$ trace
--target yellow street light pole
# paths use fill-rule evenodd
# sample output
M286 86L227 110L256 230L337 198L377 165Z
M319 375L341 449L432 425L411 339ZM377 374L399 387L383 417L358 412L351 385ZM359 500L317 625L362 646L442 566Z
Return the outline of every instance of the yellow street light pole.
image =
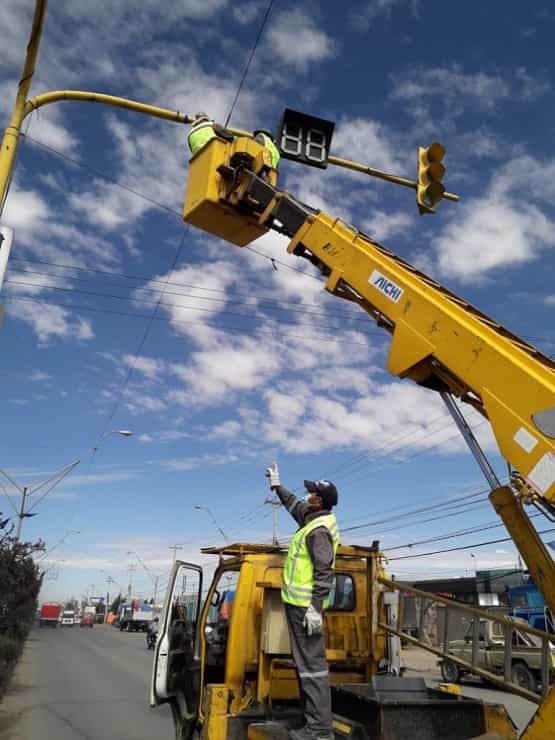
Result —
M5 202L14 165L21 125L26 115L25 109L27 98L35 68L35 65L40 43L47 5L47 0L36 0L32 27L26 53L22 75L18 87L15 105L9 124L5 132L0 149L0 217Z
M179 111L175 111L116 96L89 91L69 90L52 91L38 95L30 99L27 98L35 68L44 22L48 0L36 0L31 33L27 47L22 76L19 83L15 106L8 126L4 134L0 150L0 218L6 200L13 171L18 142L22 123L31 112L45 105L64 100L70 100L103 104L134 111L149 116L184 124L191 124L195 118ZM346 168L400 185L416 189L419 183L378 170L359 163L330 155L328 162L333 165ZM229 131L236 136L253 136L250 132L229 127ZM443 198L456 201L459 196L445 192Z

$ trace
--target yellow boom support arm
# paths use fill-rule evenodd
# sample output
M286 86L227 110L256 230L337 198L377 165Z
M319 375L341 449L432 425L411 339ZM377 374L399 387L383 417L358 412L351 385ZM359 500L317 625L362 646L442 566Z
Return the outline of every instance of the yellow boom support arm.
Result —
M275 171L263 172L263 147L245 136L229 143L215 138L191 160L184 218L191 223L242 247L272 227L292 237L287 250L312 261L327 278L326 288L330 293L358 303L393 335L387 368L394 376L410 378L426 387L449 392L470 403L489 419L502 455L546 502L555 503L555 365L553 361L466 302L357 229L322 212L314 211L274 187Z

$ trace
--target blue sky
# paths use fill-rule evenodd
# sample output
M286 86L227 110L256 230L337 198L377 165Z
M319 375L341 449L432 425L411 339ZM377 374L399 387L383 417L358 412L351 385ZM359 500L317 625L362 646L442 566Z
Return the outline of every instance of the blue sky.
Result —
M344 536L344 542L380 539L385 549L496 521L479 474L436 396L385 374L388 339L359 311L327 295L310 267L286 254L284 238L268 234L253 248L280 261L276 272L267 258L184 227L179 217L187 175L186 127L88 104L62 103L43 109L28 120L3 221L16 229L13 256L3 294L7 314L1 331L0 466L30 486L77 458L84 462L37 507L38 516L23 523L26 538L43 538L50 547L75 529L45 560L52 567L42 595L47 599L103 589L107 574L125 587L129 562L137 566L134 591L147 593L150 580L132 550L164 581L171 563L170 544L182 544L181 556L198 560L199 545L217 543L220 536L198 504L210 507L232 539L269 540L271 517L263 468L279 460L283 482L298 491L304 478L329 477L339 486L341 527L369 524ZM302 6L276 0L232 119L235 127L275 127L285 105L336 121L333 153L414 178L417 147L439 139L446 147L447 188L460 194L460 204L442 202L435 217L418 217L413 192L329 167L325 172L283 161L280 183L303 200L356 224L549 354L553 351L555 195L553 41L555 14L548 3L487 2L445 6L413 0L355 0L343 7L321 1ZM265 8L265 2L127 0L123 3L60 0L50 6L32 92L69 88L114 93L190 113L203 109L223 123ZM390 563L397 576L463 574L474 569L473 551L480 567L515 565L514 547L506 543ZM32 0L4 0L2 16L9 33L0 49L0 113L8 121L32 12ZM414 548L409 554L504 537L503 527ZM486 422L467 414L501 475L505 474ZM92 459L88 452L102 432L124 428L134 431L132 439L109 436ZM280 537L293 530L282 512ZM429 515L406 515L429 504Z

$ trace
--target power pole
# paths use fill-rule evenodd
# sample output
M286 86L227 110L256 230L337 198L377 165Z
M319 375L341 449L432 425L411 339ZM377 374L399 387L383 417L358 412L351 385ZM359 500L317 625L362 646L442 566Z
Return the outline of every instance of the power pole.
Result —
M128 585L128 597L127 601L130 602L132 597L132 576L133 574L136 569L136 565L132 564L131 563L128 567L129 580Z
M171 551L172 549L173 553L172 568L175 563L177 550L182 550L184 546L176 544L168 547Z
M23 520L26 516L25 508L25 504L27 496L27 492L28 490L26 486L22 490L22 494L21 505L20 510L18 516L18 521L16 533L16 541L19 542L20 538Z
M114 579L110 576L109 575L106 579L107 586L106 605L105 609L104 622L106 622L108 616L108 612L110 607L110 588L111 584L115 583Z
M265 499L264 503L272 506L272 545L279 545L278 536L278 512L281 505L280 500L276 497L269 497Z
M153 599L153 606L156 606L157 596L158 586L159 580L159 576L155 576L154 582Z

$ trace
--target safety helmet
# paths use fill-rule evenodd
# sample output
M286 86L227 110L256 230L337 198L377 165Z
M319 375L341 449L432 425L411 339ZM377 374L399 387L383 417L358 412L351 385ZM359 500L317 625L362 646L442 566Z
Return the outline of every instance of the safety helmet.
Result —
M336 486L330 481L324 479L315 481L304 480L305 489L310 493L318 495L322 500L325 509L330 510L338 504L338 492Z
M273 141L275 141L275 137L273 133L267 129L258 129L253 132L254 137L255 137L259 134L263 134L267 136Z
M195 118L194 123L199 123L203 121L207 121L211 120L210 118L206 113L202 112L198 112L195 114Z

